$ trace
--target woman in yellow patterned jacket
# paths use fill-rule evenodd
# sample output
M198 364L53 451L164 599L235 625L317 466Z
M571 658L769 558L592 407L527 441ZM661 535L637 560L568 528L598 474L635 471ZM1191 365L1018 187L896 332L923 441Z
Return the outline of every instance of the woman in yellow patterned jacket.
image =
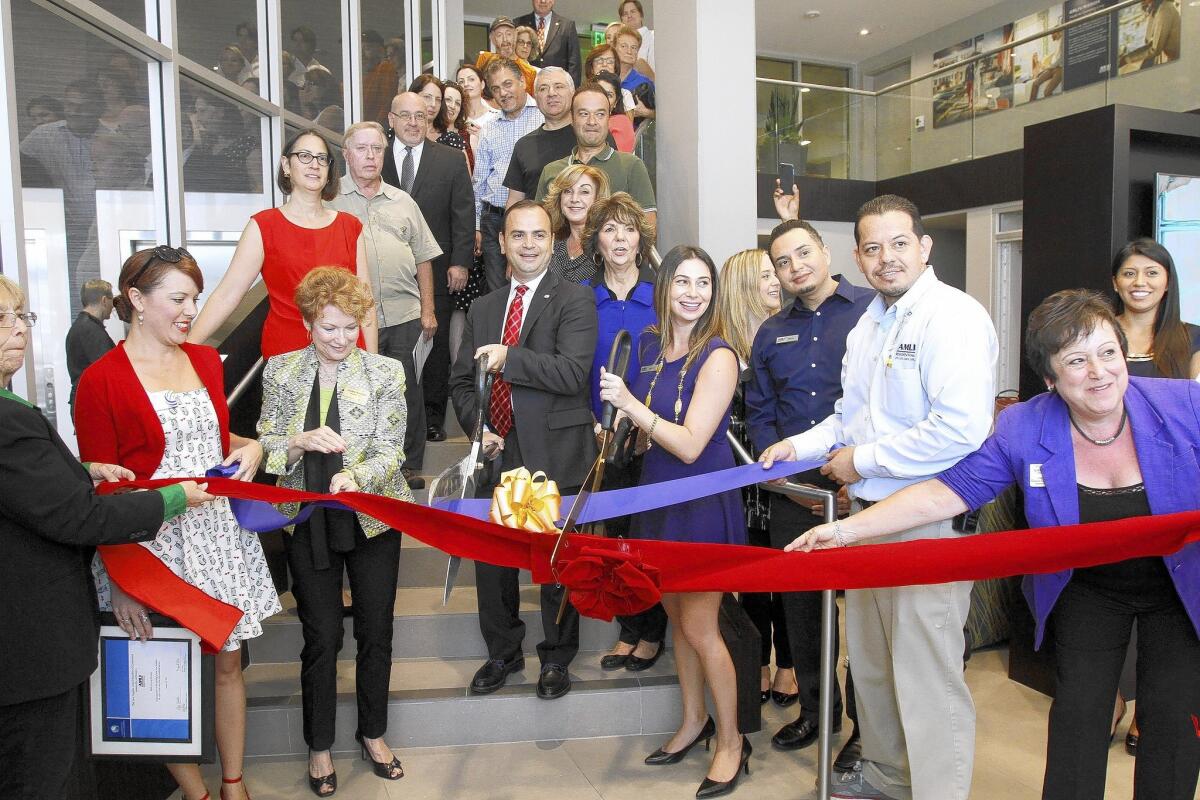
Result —
M264 403L258 430L268 472L279 476L281 486L317 492L360 491L409 501L413 499L401 472L406 416L401 362L357 348L359 329L375 303L365 285L344 269L316 268L303 279L296 290L296 301L312 341L308 347L269 358L264 373ZM336 662L343 636L342 570L349 574L357 651L356 674L358 721L356 737L379 777L396 781L405 773L384 741L392 648L392 621L400 548L400 533L369 517L352 512L318 507L286 540L294 594L304 637L301 677L305 739L309 748L309 784L315 795L333 795L338 783L329 752L335 738Z

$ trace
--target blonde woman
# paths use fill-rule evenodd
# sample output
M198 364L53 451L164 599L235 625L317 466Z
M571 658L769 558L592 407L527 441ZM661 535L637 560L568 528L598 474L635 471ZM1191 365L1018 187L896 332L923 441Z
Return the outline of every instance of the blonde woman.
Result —
M515 50L517 57L523 59L531 64L541 58L541 46L536 32L533 28L526 26L516 28L516 39Z
M597 266L585 245L584 230L589 211L595 202L609 198L610 190L607 175L597 168L584 164L570 165L552 181L543 204L550 216L554 241L549 270L571 282L587 282L597 273Z
M745 385L751 378L750 355L755 335L765 320L779 311L781 306L780 283L768 254L760 249L748 249L731 256L724 264L721 273L724 291L719 297L718 313L725 337L739 358L740 375L732 406L730 428L748 452L754 452L746 422ZM772 699L782 708L796 703L798 695L791 650L784 618L782 595L769 593L742 593L739 598L741 605L760 632L762 646L760 700L763 704ZM749 541L751 545L770 547L769 522L771 505L756 484L742 490ZM772 645L774 645L776 670L773 682L770 667Z
M309 346L269 358L263 375L264 397L258 428L267 473L278 476L281 486L323 493L364 492L412 502L413 498L401 471L407 415L404 372L400 361L363 351L357 344L363 323L375 306L370 290L345 269L318 266L307 274L295 290L295 302L310 340ZM343 573L348 574L356 645L357 742L379 778L396 781L405 775L402 767L385 741L392 648L392 622L400 549L400 534L372 517L343 510L318 508L309 519L296 525L285 541L297 610L304 634L301 675L303 734L309 749L308 784L317 797L331 796L338 786L331 756L337 706L337 658L343 639Z

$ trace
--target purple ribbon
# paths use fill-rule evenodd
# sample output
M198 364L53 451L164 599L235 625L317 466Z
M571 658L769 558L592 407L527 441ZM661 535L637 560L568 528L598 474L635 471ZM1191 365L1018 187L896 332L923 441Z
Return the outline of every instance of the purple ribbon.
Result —
M318 501L305 504L298 514L290 518L279 512L275 506L263 501L228 498L232 512L242 528L257 533L263 533L302 523L307 520L317 506L352 511L346 505L332 501ZM238 468L238 463L228 465L219 465L206 471L206 477L232 478Z
M591 496L578 520L580 524L633 514L693 500L814 469L827 462L821 460L777 462L769 469L764 469L760 463L741 465L709 473L623 489L596 492ZM484 520L488 519L491 501L487 499L463 499L435 502L434 507ZM569 509L576 496L563 497L562 508Z

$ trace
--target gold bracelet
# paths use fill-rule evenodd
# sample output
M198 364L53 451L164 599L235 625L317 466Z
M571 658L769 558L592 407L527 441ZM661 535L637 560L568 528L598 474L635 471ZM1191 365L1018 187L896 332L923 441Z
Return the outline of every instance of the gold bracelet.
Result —
M655 414L651 424L647 432L647 437L652 438L655 428L660 418L659 414Z

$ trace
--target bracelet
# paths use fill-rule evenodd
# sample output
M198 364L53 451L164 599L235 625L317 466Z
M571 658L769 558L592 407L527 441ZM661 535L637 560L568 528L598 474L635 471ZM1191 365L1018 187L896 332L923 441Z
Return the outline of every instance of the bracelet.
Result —
M834 533L834 542L836 547L846 547L853 543L856 537L852 532L844 531L840 528L840 520L836 519L833 521Z
M651 424L647 432L647 437L652 438L655 428L660 418L659 414L655 414Z

